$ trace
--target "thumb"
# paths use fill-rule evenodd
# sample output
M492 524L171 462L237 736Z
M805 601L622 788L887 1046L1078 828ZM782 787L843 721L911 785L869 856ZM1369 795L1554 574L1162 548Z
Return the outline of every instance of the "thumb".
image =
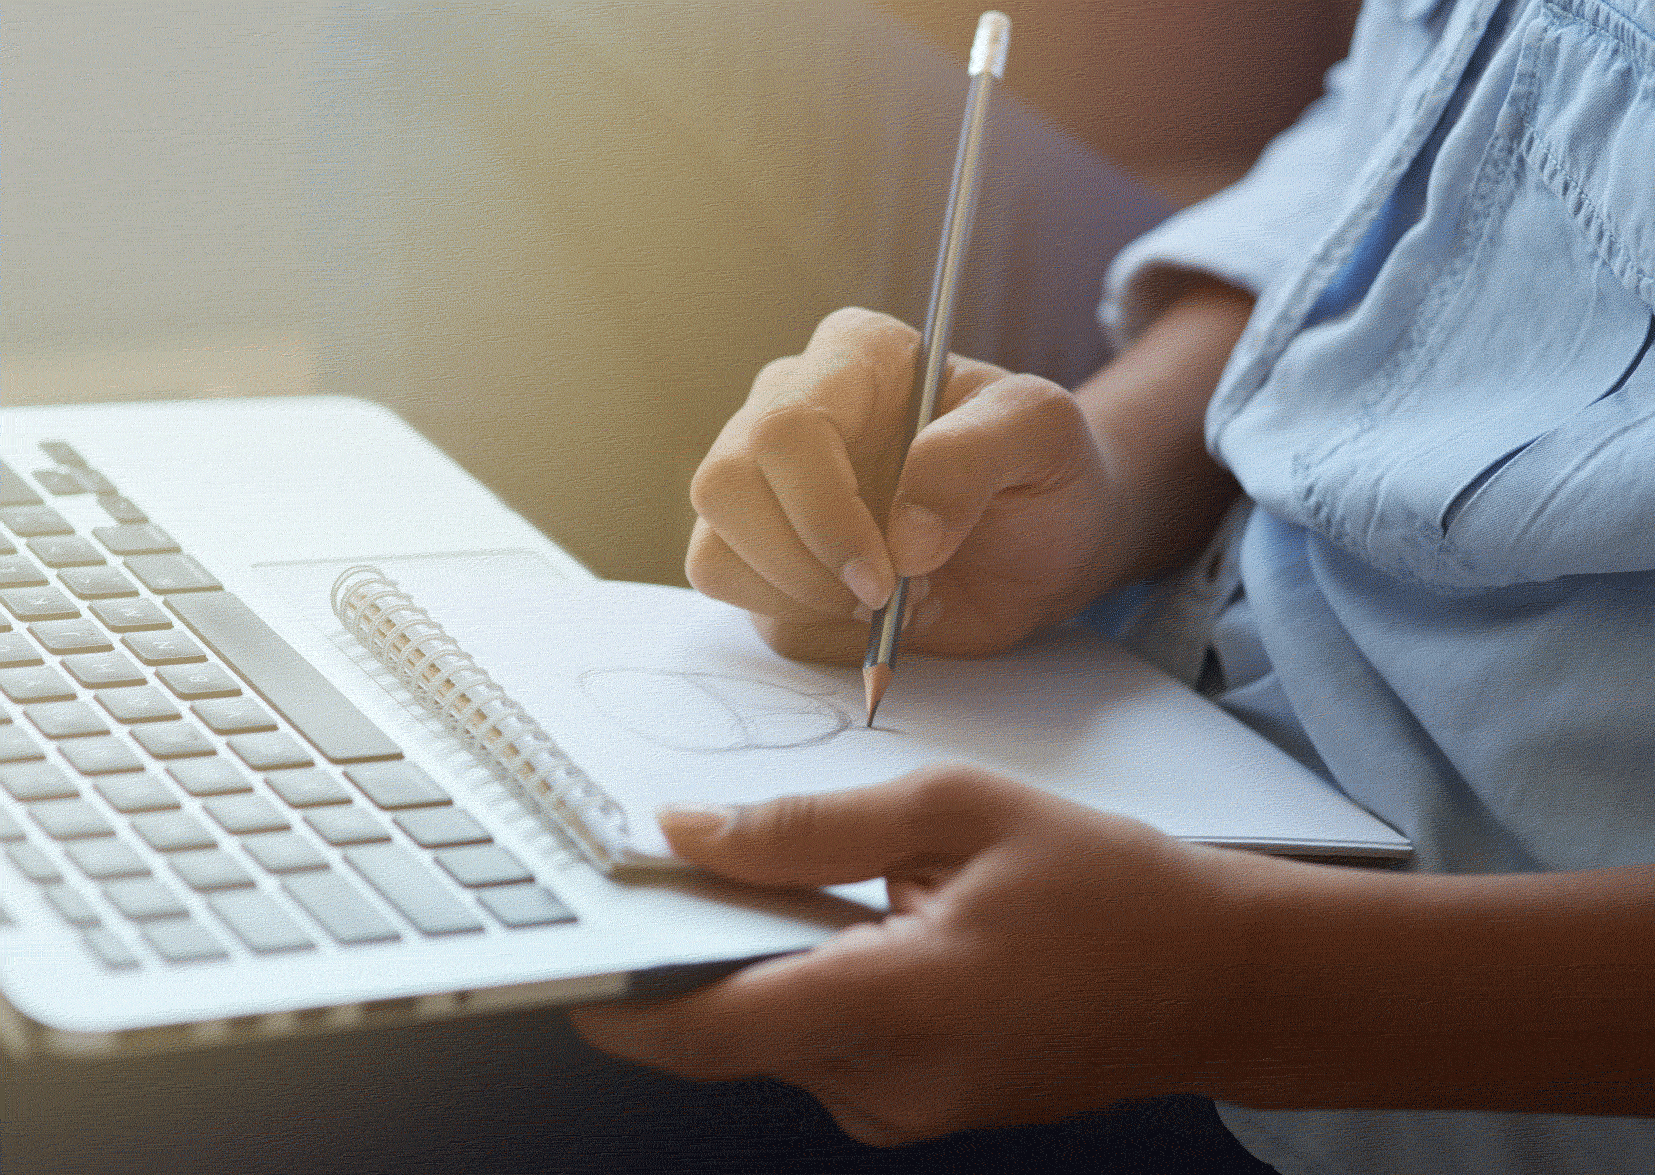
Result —
M839 884L886 876L920 864L932 869L962 861L1002 834L1009 820L1025 806L1027 788L968 768L929 768L881 785L829 793L787 796L764 803L734 807L663 809L657 819L672 849L682 859L729 878L754 884L813 886Z

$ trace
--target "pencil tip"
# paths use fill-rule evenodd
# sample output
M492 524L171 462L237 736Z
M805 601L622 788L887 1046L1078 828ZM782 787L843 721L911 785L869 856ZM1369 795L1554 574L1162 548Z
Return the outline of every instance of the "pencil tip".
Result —
M863 668L867 714L867 726L871 728L874 716L891 678L892 671L888 665L874 665Z

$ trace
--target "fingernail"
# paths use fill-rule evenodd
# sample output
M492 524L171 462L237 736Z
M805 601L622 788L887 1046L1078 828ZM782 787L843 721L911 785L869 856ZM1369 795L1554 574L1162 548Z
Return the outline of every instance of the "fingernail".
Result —
M891 592L890 576L881 565L881 561L871 556L857 556L845 564L841 571L841 579L864 605L871 610L883 606Z
M657 812L658 825L669 840L681 838L697 841L709 840L721 834L733 823L737 813L735 808L726 806L711 806L702 808L680 807L664 807Z
M939 551L945 539L943 523L936 513L922 506L910 504L899 508L891 517L888 538L898 575L905 569L928 572L934 568Z

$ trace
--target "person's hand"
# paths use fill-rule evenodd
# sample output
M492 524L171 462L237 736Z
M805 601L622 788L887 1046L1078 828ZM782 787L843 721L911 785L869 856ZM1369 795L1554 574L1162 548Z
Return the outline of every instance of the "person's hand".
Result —
M1187 1090L1232 1011L1225 987L1244 982L1229 965L1244 921L1230 907L1226 882L1240 854L1185 845L1137 821L1104 814L979 771L940 767L867 789L784 799L740 810L668 814L662 822L677 855L730 878L766 885L824 885L884 876L892 910L882 921L856 925L810 951L756 964L697 992L665 1001L588 1007L570 1013L577 1028L600 1048L699 1079L779 1078L813 1093L851 1136L888 1146L959 1129L1047 1121L1132 1098Z
M898 576L919 577L910 586L911 621L904 648L956 656L985 653L1011 645L1039 627L1071 616L1116 579L1124 556L1112 523L1113 484L1107 462L1073 396L1052 382L951 355L933 422L919 433L902 464L918 333L891 317L849 308L824 318L803 353L774 361L758 375L748 401L728 422L694 478L691 497L699 516L685 568L698 590L752 611L763 637L785 655L854 662L866 651L869 611L886 603Z

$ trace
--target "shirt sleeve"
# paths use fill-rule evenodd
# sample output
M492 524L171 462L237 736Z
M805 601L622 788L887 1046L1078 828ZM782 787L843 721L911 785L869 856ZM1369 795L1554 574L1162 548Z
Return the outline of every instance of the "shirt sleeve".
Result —
M1343 192L1349 191L1349 138L1345 124L1347 62L1330 69L1324 93L1291 127L1272 141L1246 176L1234 185L1170 218L1118 254L1108 271L1097 317L1117 349L1132 340L1179 292L1191 272L1206 273L1258 295L1312 248L1330 227Z

